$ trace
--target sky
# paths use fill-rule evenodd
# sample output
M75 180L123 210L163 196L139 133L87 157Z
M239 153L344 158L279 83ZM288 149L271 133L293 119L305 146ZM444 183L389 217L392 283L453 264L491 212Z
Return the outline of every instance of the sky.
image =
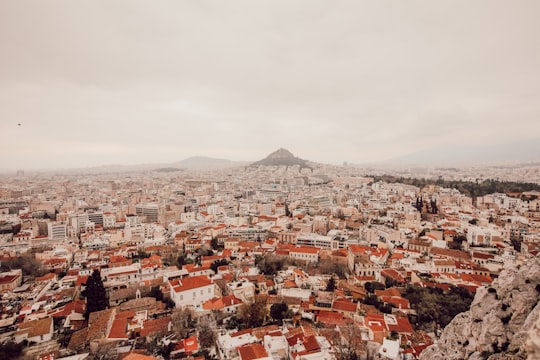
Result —
M0 170L69 168L116 164L171 163L196 155L242 161L255 161L282 147L305 159L334 164L375 162L438 149L479 147L496 149L502 144L540 141L540 3L536 1L458 1L329 1L304 0L242 1L110 1L0 0Z

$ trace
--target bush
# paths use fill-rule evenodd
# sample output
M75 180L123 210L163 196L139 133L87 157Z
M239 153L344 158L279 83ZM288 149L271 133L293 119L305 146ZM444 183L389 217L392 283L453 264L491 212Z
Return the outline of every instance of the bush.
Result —
M0 360L11 360L19 358L21 356L23 348L23 343L17 344L13 342L8 342L8 343L0 345Z
M420 328L424 328L431 327L432 323L438 324L439 326L444 327L458 314L468 310L473 299L474 295L464 288L460 287L451 287L446 293L437 288L423 288L408 286L402 295L409 300L411 307L417 311L417 322Z

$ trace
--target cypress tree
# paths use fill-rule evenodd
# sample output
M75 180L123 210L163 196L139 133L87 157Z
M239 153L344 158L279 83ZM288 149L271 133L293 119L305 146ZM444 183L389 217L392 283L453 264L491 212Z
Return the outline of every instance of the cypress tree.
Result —
M86 285L86 289L81 293L86 299L86 311L85 315L88 319L89 314L93 312L103 310L107 308L108 304L108 300L106 295L106 291L103 284L99 270L94 270L92 274L88 279Z

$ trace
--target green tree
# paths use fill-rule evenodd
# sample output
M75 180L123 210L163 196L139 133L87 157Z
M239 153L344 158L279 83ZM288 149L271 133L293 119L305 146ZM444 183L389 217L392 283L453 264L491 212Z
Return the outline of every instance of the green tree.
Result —
M458 314L468 310L473 299L474 295L466 289L461 287L452 287L447 291L443 291L438 288L424 288L408 286L402 295L409 300L411 306L417 313L416 322L421 329L432 330L437 326L444 327Z
M86 287L82 294L86 299L86 311L85 315L88 319L89 314L93 312L102 310L106 309L108 305L108 301L106 291L103 284L99 270L94 270L91 276L87 279Z
M277 303L273 304L270 308L270 315L275 321L282 322L282 321L288 314L288 309L289 311L287 304L283 302L279 303Z

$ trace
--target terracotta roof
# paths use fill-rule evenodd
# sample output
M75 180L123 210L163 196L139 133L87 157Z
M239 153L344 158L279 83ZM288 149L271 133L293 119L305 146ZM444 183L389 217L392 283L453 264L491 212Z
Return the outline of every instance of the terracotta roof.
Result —
M124 356L122 360L159 360L158 358L151 356L142 354L134 353L136 352L132 352L125 356Z
M393 287L391 288L390 288L382 290L376 289L375 291L375 295L378 296L401 296L401 294L398 289L397 289Z
M88 345L87 341L88 333L88 327L85 327L73 333L71 337L68 345L67 348L74 351L80 352Z
M113 322L111 328L107 337L110 339L118 339L127 340L129 337L126 332L127 328L127 320L124 318L116 318Z
M399 272L392 268L382 269L381 274L383 276L388 277L398 282L405 282L405 279Z
M173 288L174 292L180 292L189 290L206 286L213 284L212 280L211 280L205 275L198 275L200 276L187 277L180 279L176 279L171 281L170 283Z
M351 301L347 299L338 299L334 301L332 306L334 310L355 313L357 309L357 303Z
M263 345L259 344L255 343L257 344L250 344L239 347L238 349L240 356L241 360L252 360L269 357Z
M347 323L347 319L344 318L341 314L336 312L326 311L325 312L324 310L319 312L317 316L317 321L330 325L343 325Z
M40 277L36 277L35 280L37 282L48 281L56 278L56 274L54 273L49 273L45 275Z
M303 247L296 247L290 250L290 253L299 253L318 254L320 250L319 248L318 248L306 246L301 246Z
M405 310L411 309L410 308L410 304L409 300L399 296L382 296L380 297L383 302L391 304L398 308Z
M17 334L27 333L27 337L30 338L38 336L42 336L50 333L52 326L52 318L50 316L42 319L24 322L19 324Z
M305 337L303 340L303 344L306 350L307 351L312 352L310 351L320 350L320 347L314 335L310 335L312 336Z
M169 324L171 321L171 317L164 317L160 318L143 321L143 326L141 330L140 335L142 337L152 336L160 334L166 334L169 328Z
M395 331L401 334L404 333L408 334L412 334L413 330L412 326L409 321L406 317L397 316L395 317L397 324L391 324L388 322L386 323L389 331Z
M106 336L108 325L114 313L114 309L107 309L90 313L89 320L89 329L87 341L90 341L103 338Z
M188 352L196 352L198 349L198 340L196 336L192 336L194 337L190 337L183 340L184 348L185 351Z

